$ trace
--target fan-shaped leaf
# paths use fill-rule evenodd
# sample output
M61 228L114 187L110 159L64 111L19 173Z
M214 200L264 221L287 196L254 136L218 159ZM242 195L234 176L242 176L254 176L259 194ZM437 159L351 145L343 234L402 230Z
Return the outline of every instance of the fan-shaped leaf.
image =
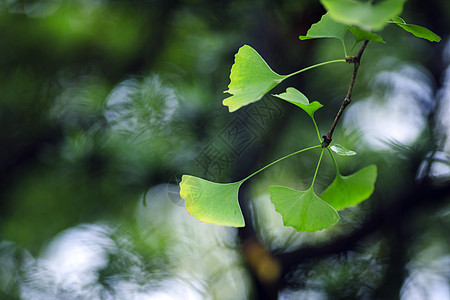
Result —
M223 105L229 107L229 111L233 112L246 105L260 100L263 96L287 77L275 73L258 53L251 46L245 45L240 48L235 56L235 61L232 67L230 77L230 83L226 92L233 95L223 100Z
M380 1L372 5L372 1L364 2L353 0L320 0L323 5L327 10L332 18L336 21L348 25L354 25L371 32L373 30L378 31L384 28L389 20L393 17L400 14L403 9L403 5L406 0L388 0Z
M364 30L356 27L350 26L348 26L348 30L351 32L354 37L356 42L367 40L384 43L384 41L381 36L375 33Z
M294 228L298 231L305 231L312 232L331 227L338 222L339 216L333 207L318 197L314 192L312 187L306 191L299 191L285 187L277 186L271 186L269 189L271 195L270 197L276 211L282 215L284 226L290 226Z
M299 107L305 111L312 118L313 118L315 111L316 111L322 107L323 107L323 105L316 101L309 103L309 101L307 97L302 93L296 89L291 87L288 87L284 93L272 95L277 97L293 104Z
M189 213L199 220L203 222L227 226L242 227L246 225L238 202L238 194L239 188L243 181L225 184L216 183L193 176L187 175L183 175L180 184L180 195L185 201L185 206Z
M424 27L418 25L408 24L401 18L399 17L393 17L392 19L394 23L401 27L401 28L417 37L421 38L426 39L432 42L439 42L441 39L441 37L437 35L428 29Z
M306 36L298 36L302 40L308 39L323 38L335 38L343 41L348 28L344 25L335 21L330 17L329 13L325 13L327 14L323 15L320 21L312 25L310 29L307 32Z
M331 150L337 154L343 156L352 156L357 154L355 151L349 150L342 146L343 145L337 144L333 144L335 145L330 146L330 150Z
M377 175L377 170L376 165L371 165L349 176L342 176L341 174L337 173L336 177L332 184L321 194L321 198L337 210L340 210L350 206L354 206L360 203L370 197L374 190L374 186Z

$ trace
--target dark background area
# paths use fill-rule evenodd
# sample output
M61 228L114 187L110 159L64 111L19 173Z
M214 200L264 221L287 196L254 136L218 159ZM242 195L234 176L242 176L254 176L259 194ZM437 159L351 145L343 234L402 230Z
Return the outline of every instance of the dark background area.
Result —
M222 105L235 52L245 43L254 47L275 71L283 75L322 61L343 58L340 42L330 39L302 41L298 40L325 12L319 1L188 1L176 0L118 1L108 0L39 1L8 1L0 3L0 299L303 299L445 299L450 297L449 214L450 183L450 46L449 42L450 2L407 0L402 17L409 23L423 25L442 37L440 44L418 39L391 24L381 31L385 44L370 42L364 54L352 101L334 134L334 140L359 154L353 158L337 158L343 174L348 174L374 163L379 167L375 193L361 205L340 212L341 221L333 228L315 233L299 233L284 225L269 200L268 185L282 185L300 189L309 186L319 153L306 152L274 166L243 185L239 196L248 226L238 229L200 223L187 213L176 189L183 173L221 182L240 180L275 159L316 143L315 130L303 111L269 96L232 114ZM315 115L321 132L325 135L345 95L353 66L334 64L300 74L274 89L281 93L288 85L298 88L311 100L325 104ZM317 193L324 189L334 178L334 165L326 156L317 179ZM352 45L351 36L347 36L348 50Z

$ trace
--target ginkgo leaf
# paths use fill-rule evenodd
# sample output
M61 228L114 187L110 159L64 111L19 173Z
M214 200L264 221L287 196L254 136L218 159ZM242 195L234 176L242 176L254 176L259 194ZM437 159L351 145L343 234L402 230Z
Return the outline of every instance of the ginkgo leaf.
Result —
M230 112L233 112L244 106L259 100L267 93L288 76L278 75L280 74L275 73L258 53L258 52L248 45L245 45L240 48L235 56L235 61L231 69L230 79L230 83L226 92L233 95L223 100L223 105L228 107Z
M343 145L337 144L335 144L329 147L330 149L331 150L337 154L343 156L352 156L357 154L355 151L349 150L342 146Z
M274 94L273 96L277 97L293 104L299 107L305 111L312 118L313 118L315 111L316 111L322 107L323 107L323 105L316 101L309 103L309 101L307 97L302 93L296 89L291 87L290 87L286 89L286 92L279 94Z
M348 29L354 37L356 42L367 40L384 43L384 41L381 36L375 33L364 30L356 27L350 26L348 26Z
M421 38L426 39L432 42L439 42L441 39L441 37L434 33L430 30L424 27L418 25L408 24L401 18L399 17L393 17L392 19L394 23L401 27L401 28L417 37Z
M402 12L404 4L406 0L388 0L380 1L374 4L370 3L373 1L364 2L353 0L320 0L323 5L334 20L341 23L352 26L357 26L365 30L370 31L374 30L378 31L384 28L391 19L393 17L398 15Z
M285 187L279 186L271 186L269 188L271 201L275 207L276 211L282 215L284 226L290 226L299 231L306 232L312 232L328 228L332 226L338 222L339 216L334 208L317 196L314 192L312 187L306 191L299 191Z
M180 184L180 197L185 200L185 206L189 213L202 222L226 226L243 227L245 223L238 201L238 194L239 188L243 181L232 183L222 184L209 181L193 176L187 175L183 175Z
M370 165L349 176L343 176L338 172L335 179L331 185L321 194L321 198L337 210L340 210L350 206L354 206L369 198L374 190L374 186L377 176L377 170L376 165Z
M335 38L343 41L348 28L344 25L335 21L330 17L329 13L325 13L327 14L323 15L320 21L312 25L310 29L307 32L306 36L299 36L299 39L303 40L307 39L324 38Z

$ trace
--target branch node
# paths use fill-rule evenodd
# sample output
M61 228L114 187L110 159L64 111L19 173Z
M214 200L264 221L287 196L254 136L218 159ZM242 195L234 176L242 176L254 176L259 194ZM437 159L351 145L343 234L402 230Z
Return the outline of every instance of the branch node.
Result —
M322 136L323 140L321 146L322 144L322 148L324 148L328 147L332 140L329 136L328 138L328 135L324 135Z
M359 57L357 56L347 56L345 59L346 62L349 63L359 63Z
M343 106L345 107L351 103L351 99L349 97L345 97L344 102L343 100L342 106Z

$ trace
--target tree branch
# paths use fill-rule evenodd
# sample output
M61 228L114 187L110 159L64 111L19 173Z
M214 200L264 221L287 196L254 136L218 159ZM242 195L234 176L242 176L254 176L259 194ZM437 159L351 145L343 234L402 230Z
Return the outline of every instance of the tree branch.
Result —
M359 67L361 58L364 51L369 41L367 40L363 42L363 43L357 55L358 56L351 56L346 58L346 62L354 64L354 68L347 94L342 103L340 108L330 129L328 133L321 138L323 138L322 147L327 147L331 142L333 133L338 122L345 109L351 102L351 98Z

